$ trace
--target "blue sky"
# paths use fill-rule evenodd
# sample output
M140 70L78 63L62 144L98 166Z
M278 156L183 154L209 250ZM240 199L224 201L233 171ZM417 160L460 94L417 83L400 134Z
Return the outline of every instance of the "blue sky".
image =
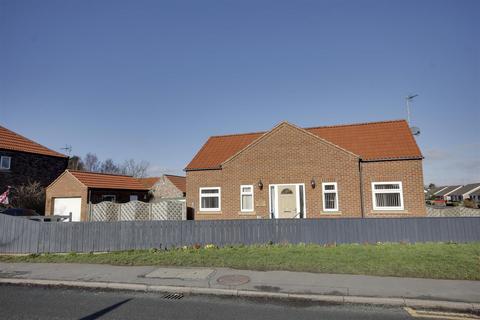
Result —
M267 130L283 120L305 127L314 126L406 118L404 95L418 93L412 108L413 124L421 127L422 133L417 140L424 155L425 181L440 184L480 181L480 1L339 1L195 1L63 1L0 0L0 124L56 150L66 144L72 145L74 154L96 153L101 159L112 158L119 162L131 158L149 161L152 175L163 172L180 173L209 135Z

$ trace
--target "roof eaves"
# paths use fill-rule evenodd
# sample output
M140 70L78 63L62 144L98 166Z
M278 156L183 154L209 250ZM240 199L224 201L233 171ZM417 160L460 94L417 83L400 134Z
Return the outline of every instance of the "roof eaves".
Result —
M369 158L365 159L361 158L361 161L364 162L370 162L387 161L406 160L422 160L425 158L422 156L409 156L405 157L396 157L378 158Z
M320 126L304 128L306 130L314 129L331 128L341 127L356 126L360 126L377 124L396 123L400 122L404 122L407 120L402 119L398 119L396 120L374 121L372 122L355 123L351 124L343 124L324 126Z
M188 168L188 167L183 170L185 171L194 171L211 170L220 170L223 168L220 166L216 166L214 167L195 168Z

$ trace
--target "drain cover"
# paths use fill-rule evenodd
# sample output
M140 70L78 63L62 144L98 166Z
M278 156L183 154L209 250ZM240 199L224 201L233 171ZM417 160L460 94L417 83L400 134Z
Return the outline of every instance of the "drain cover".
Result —
M226 276L222 276L217 279L217 283L228 286L232 286L241 285L249 282L250 280L251 279L247 276L243 275L224 275Z
M184 297L183 294L179 293L170 293L163 296L164 299L168 299L177 300L182 299Z

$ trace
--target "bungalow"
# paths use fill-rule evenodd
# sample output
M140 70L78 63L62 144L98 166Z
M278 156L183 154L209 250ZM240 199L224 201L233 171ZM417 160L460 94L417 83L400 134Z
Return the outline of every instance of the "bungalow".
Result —
M455 185L453 186L448 186L438 191L434 194L435 199L440 200L451 201L450 194L458 190L463 186L459 185Z
M67 170L46 188L46 198L45 215L58 214L63 215L72 212L72 221L87 221L88 204L93 203L93 204L105 201L110 201L119 203L123 203L136 200L147 202L149 189L136 178L129 176Z
M426 188L425 191L425 198L426 200L430 200L434 199L434 195L439 192L446 188L447 187L441 186L440 187Z
M447 196L449 196L451 201L462 201L466 199L469 199L471 193L480 189L480 183L472 183L474 184L469 184L465 185L458 189L452 192Z
M186 199L189 210L197 220L213 219L311 218L334 217L381 217L426 216L423 185L422 155L405 120L309 128L303 129L284 121L271 130L266 132L226 135L210 137L186 167L187 192Z
M67 168L68 160L67 156L50 149L4 127L0 126L0 194L4 192L8 186L17 187L32 182L38 182L43 187L47 186L61 174Z
M480 189L475 191L471 193L470 192L470 196L471 200L476 201L478 203L480 203Z
M163 175L160 177L154 177L142 178L138 179L150 190L151 197L150 202L155 202L160 199L165 198L184 198L186 194L186 179L184 176L168 175Z

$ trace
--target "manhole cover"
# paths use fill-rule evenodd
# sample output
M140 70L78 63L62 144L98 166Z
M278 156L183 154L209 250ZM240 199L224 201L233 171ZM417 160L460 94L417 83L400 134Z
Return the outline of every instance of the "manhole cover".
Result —
M218 278L217 281L220 284L228 286L232 286L241 285L249 282L250 280L251 279L247 276L243 275L226 275Z

